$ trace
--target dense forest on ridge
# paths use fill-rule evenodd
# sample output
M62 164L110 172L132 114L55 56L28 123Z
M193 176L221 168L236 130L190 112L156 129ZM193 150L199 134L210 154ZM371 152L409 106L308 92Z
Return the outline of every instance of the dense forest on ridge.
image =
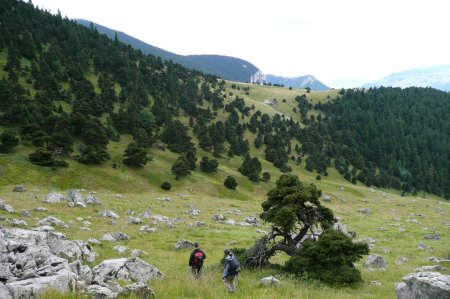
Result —
M0 124L3 130L0 137L2 153L8 154L18 142L34 149L28 158L35 164L55 167L68 166L68 161L76 160L81 163L100 164L108 160L107 144L111 140L120 140L122 134L131 134L134 140L124 154L124 163L134 167L143 167L150 158L145 154L148 147L166 145L168 149L180 155L172 170L179 178L200 167L213 171L219 158L236 155L244 158L239 171L253 181L259 181L262 170L259 159L265 159L284 172L291 172L290 163L303 163L308 171L317 171L320 176L328 176L327 168L333 166L348 180L381 187L391 187L413 194L421 189L449 199L450 190L450 94L429 88L383 88L364 90L341 90L338 97L313 106L305 95L296 98L298 108L291 113L300 113L301 123L281 114L269 115L257 110L243 99L225 92L225 81L217 77L201 73L141 52L99 33L94 27L86 28L66 18L35 8L33 4L14 0L0 0ZM211 160L202 158L202 166L198 163L197 148L211 153ZM251 157L252 148L264 148L264 157ZM246 138L247 134L254 136L252 143Z

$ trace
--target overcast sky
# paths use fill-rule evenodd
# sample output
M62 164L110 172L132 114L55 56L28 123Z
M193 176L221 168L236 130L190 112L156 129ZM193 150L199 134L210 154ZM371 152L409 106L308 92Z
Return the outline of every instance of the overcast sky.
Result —
M154 46L179 54L217 54L237 57L247 60L267 74L286 76L296 76L310 74L331 87L353 87L361 83L375 81L388 74L409 69L450 63L450 2L446 0L369 0L307 0L226 0L220 1L206 0L33 0L33 4L57 14L58 8L62 15L71 18L83 18L128 34Z

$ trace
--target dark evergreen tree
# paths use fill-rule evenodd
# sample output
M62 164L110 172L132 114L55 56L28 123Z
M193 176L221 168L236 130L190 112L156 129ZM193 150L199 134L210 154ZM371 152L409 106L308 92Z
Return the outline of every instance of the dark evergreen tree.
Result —
M142 147L135 143L130 143L125 150L123 163L126 165L133 167L141 167L145 166L150 159L147 155L146 149Z

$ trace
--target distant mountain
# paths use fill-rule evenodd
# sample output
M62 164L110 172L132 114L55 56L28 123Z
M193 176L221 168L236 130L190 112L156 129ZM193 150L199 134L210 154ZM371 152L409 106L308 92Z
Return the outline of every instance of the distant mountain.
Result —
M134 48L140 50L145 54L149 54L160 57L164 60L171 60L188 68L199 70L205 73L216 75L225 79L233 81L245 82L249 82L251 75L255 74L259 69L248 61L233 57L217 55L179 55L148 44L123 32L114 30L87 20L81 19L75 19L77 23L87 27L90 27L92 23L100 33L104 34L113 39L117 36L118 40L130 45Z
M304 88L308 87L313 90L317 90L319 91L331 89L325 85L321 82L311 75L308 75L296 77L286 77L270 75L266 75L266 80L268 83L277 84L283 85L287 87L300 88Z
M423 68L418 68L396 73L387 76L373 83L369 83L364 85L364 87L377 87L381 86L390 87L399 87L404 88L413 86L418 87L433 87L433 88L445 91L450 91L450 65L441 65L439 66Z

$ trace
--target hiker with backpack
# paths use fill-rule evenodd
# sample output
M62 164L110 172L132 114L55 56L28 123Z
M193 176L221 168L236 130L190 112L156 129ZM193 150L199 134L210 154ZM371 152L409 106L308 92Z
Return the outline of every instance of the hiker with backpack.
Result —
M199 245L196 241L194 244L194 249L191 254L189 260L189 265L191 268L191 272L194 278L199 279L201 276L201 272L203 265L204 260L206 259L206 255L199 247Z
M236 291L236 286L234 281L238 274L240 270L240 264L236 257L233 254L230 249L226 249L224 250L225 258L225 263L223 275L223 280L226 288L228 292L232 293Z

